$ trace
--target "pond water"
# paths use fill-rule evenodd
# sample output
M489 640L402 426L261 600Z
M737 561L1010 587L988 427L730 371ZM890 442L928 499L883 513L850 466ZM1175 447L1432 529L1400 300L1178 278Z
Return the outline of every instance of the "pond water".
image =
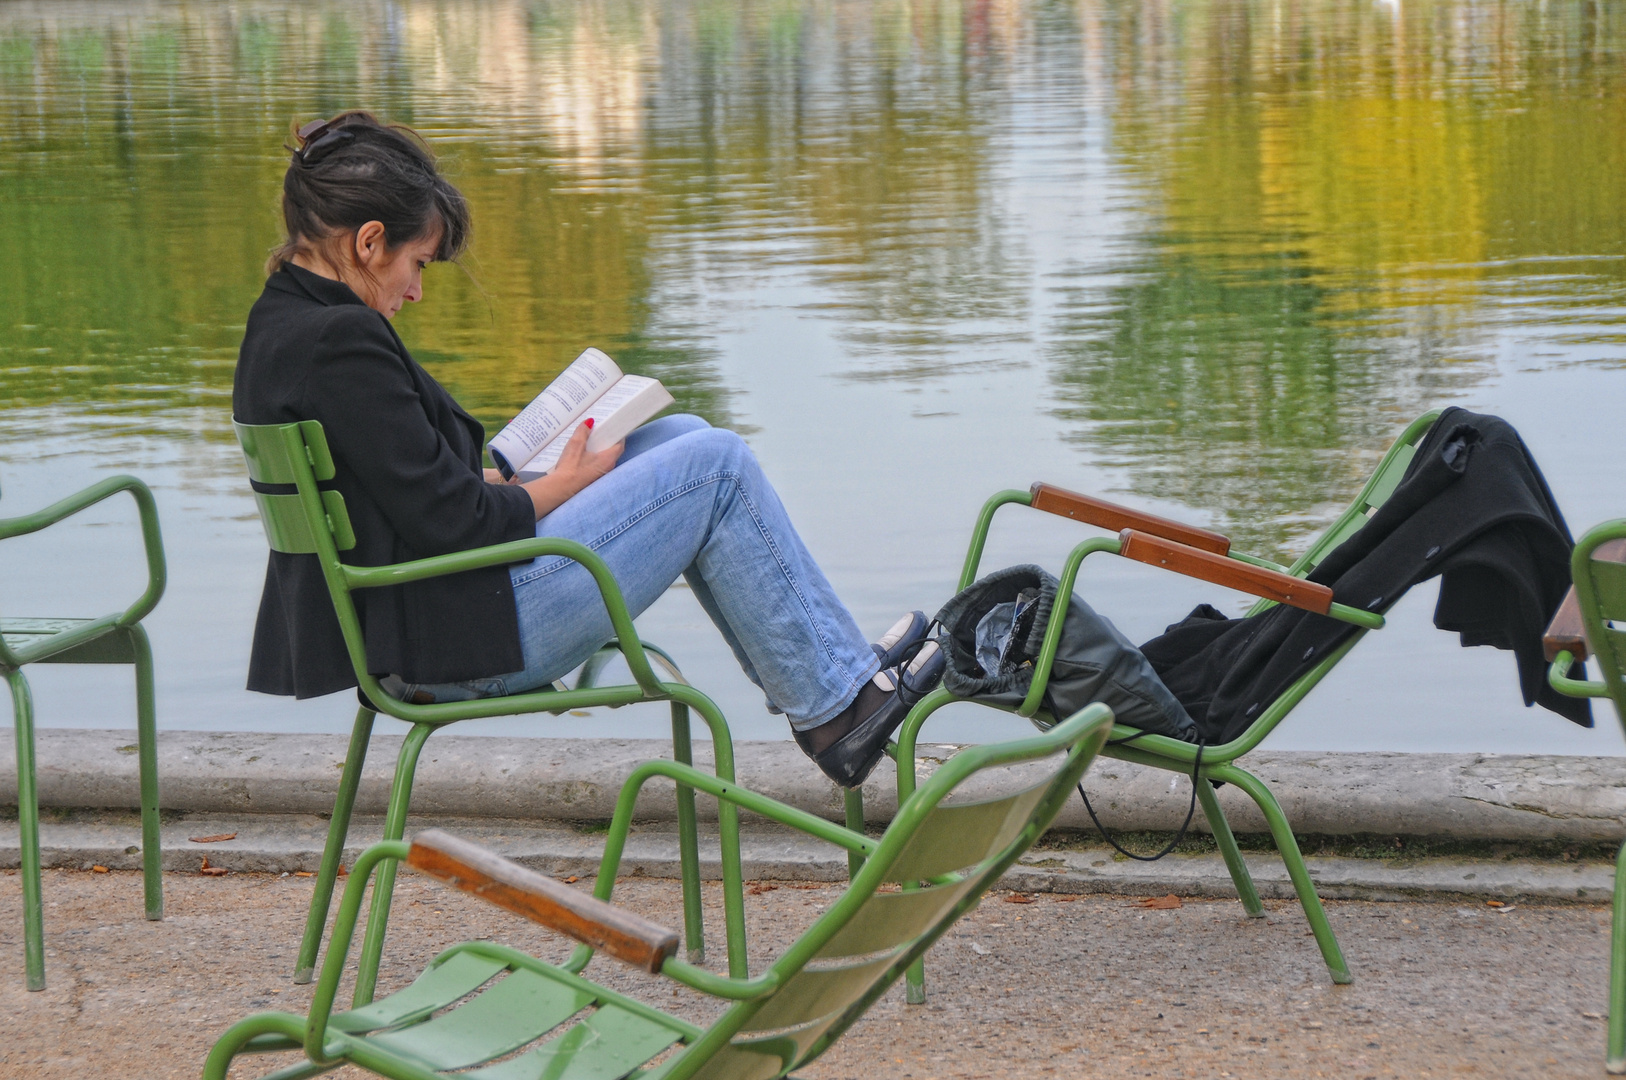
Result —
M1286 559L1333 517L1408 419L1449 403L1503 414L1524 433L1576 532L1626 509L1626 13L1598 2L1019 0L560 0L556 2L0 2L0 508L17 515L113 471L141 474L161 501L172 584L153 619L163 727L347 731L354 704L347 694L298 704L241 689L266 550L228 422L232 364L266 251L278 238L277 198L290 125L359 104L429 137L474 205L477 237L466 267L432 267L425 300L396 321L413 352L494 430L586 344L667 382L683 407L747 434L823 566L869 632L912 606L933 610L951 593L975 509L990 492L1044 479L1229 532L1240 550ZM1520 703L1512 659L1432 629L1432 586L1416 589L1271 740L1279 748L1621 753L1621 735L1607 707L1592 732ZM100 614L140 585L131 514L122 504L36 540L6 543L0 601L7 614ZM725 709L739 738L786 738L687 592L676 588L639 621ZM1079 590L1138 641L1206 599L1240 610L1243 599L1112 559L1086 567ZM125 669L32 668L43 725L120 726L134 701ZM999 525L985 565L1059 561L1080 531L1060 520L1016 510ZM663 710L467 723L467 733L660 735ZM983 710L950 711L927 735L969 742L1023 729Z

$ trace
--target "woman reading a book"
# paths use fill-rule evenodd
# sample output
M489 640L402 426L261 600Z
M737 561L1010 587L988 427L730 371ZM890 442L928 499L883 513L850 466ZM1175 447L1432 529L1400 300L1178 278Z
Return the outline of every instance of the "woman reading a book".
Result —
M319 420L335 460L333 487L344 495L358 543L342 557L355 565L383 565L537 536L572 538L594 550L610 566L635 617L682 575L772 709L788 714L797 743L838 783L855 786L872 770L914 694L928 690L942 667L919 612L906 617L875 645L866 641L798 536L752 453L737 435L689 415L668 415L637 428L621 444L590 454L585 424L571 437L553 470L535 480L507 483L481 463L484 429L413 359L389 322L405 303L422 299L421 271L428 263L458 258L470 238L469 207L416 135L360 111L302 127L285 176L282 206L287 238L270 256L266 289L250 311L235 376L233 415L248 425ZM581 565L559 556L356 593L371 669L401 699L420 703L525 692L561 678L615 636L595 584ZM353 687L355 680L316 557L272 552L261 602L249 670L249 689L306 698Z

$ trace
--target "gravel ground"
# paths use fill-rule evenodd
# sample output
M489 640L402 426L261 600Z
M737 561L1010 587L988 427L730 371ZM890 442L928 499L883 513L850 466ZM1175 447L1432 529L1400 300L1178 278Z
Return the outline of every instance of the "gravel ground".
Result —
M799 1075L809 1080L880 1077L1387 1077L1391 1076L1596 1077L1602 1073L1609 912L1602 906L1518 906L1505 912L1457 903L1331 903L1330 914L1357 979L1353 986L1332 987L1295 904L1268 901L1269 919L1247 920L1235 901L1188 900L1176 910L1145 909L1134 898L1037 896L1024 904L995 893L942 940L928 959L929 1004L910 1008L895 989L824 1058ZM20 881L13 870L0 877L0 1078L194 1077L212 1040L232 1021L256 1009L305 1007L311 990L289 980L311 879L257 875L166 874L167 920L149 924L142 917L138 874L46 871L47 991L22 990ZM549 932L407 872L400 883L380 987L398 988L447 943L487 935L554 959L567 951ZM771 957L838 894L833 885L758 884L749 901L753 957ZM710 1014L709 1002L606 960L589 969L600 980L700 1021ZM678 886L670 881L628 880L618 887L618 902L674 926L680 925ZM233 1076L259 1076L274 1062L247 1058ZM708 930L721 928L717 890L710 888Z

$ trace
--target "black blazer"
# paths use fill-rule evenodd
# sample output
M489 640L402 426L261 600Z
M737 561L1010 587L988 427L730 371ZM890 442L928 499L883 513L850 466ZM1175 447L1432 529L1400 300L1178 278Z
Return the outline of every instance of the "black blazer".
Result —
M532 537L536 523L530 497L521 487L485 483L482 474L483 429L409 354L385 317L369 307L345 284L288 264L271 276L249 315L235 375L232 411L243 424L321 421L337 468L331 486L343 494L358 542L341 560L359 566L383 565ZM368 668L374 675L395 674L410 682L447 682L499 675L523 668L509 567L501 565L425 581L353 593L366 640ZM357 685L316 556L271 553L257 621L248 676L248 689L306 699Z

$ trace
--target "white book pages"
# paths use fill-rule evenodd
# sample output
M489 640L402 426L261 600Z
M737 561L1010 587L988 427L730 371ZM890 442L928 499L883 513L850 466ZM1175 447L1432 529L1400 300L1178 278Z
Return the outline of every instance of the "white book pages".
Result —
M673 403L674 399L657 379L626 374L599 398L578 420L562 431L519 472L522 482L534 479L552 470L577 427L590 418L595 422L587 442L587 450L592 453L605 449L622 440L636 428Z
M583 417L594 402L604 391L622 377L622 371L607 355L595 348L587 348L489 443L493 460L508 473L517 472L563 431Z

